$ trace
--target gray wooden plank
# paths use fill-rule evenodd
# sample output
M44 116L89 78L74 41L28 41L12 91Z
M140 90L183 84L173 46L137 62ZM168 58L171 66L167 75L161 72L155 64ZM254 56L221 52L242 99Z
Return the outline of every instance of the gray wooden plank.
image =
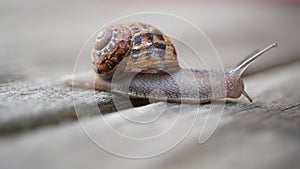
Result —
M0 132L5 133L57 123L72 120L76 120L76 113L74 109L73 97L76 102L81 102L78 106L86 111L81 115L90 116L98 113L98 109L94 105L95 100L99 106L102 113L112 112L117 111L112 99L117 99L118 108L122 109L132 107L120 96L114 95L104 92L96 92L88 90L75 89L72 94L71 89L66 86L60 81L41 80L39 81L29 81L6 84L1 85L0 90L0 105L1 109ZM252 114L256 114L255 112L264 112L263 115L273 117L272 111L282 111L279 117L289 119L299 126L298 109L299 111L299 89L298 91L299 82L297 76L297 66L299 62L298 62L267 71L246 78L246 88L256 102L250 104L243 98L237 102L227 103L226 107L230 112L238 114L250 114L247 112L253 112ZM145 105L146 101L135 101L133 105ZM274 74L277 76L272 76ZM291 111L294 113L289 113Z
M42 80L26 81L3 84L0 87L0 133L6 133L39 127L44 125L55 124L63 122L72 121L77 119L77 115L79 116L83 115L87 117L97 113L100 110L103 114L116 111L115 102L114 104L113 99L118 99L118 108L123 109L128 108L129 105L122 103L122 96L112 94L105 92L101 92L89 90L74 89L73 92L71 87L67 86L60 80L47 80ZM79 107L87 111L83 114L76 114L73 103L79 100L80 104ZM142 101L133 102L134 105L142 105L146 103ZM95 104L99 105L95 108L93 105Z
M60 126L52 126L44 127L34 131L16 135L2 136L0 142L0 163L3 168L75 168L90 167L115 168L121 166L125 168L213 168L263 168L267 169L294 168L299 168L300 164L298 158L300 154L299 109L299 84L300 80L298 75L300 62L299 62L263 72L246 78L246 89L255 101L250 104L244 97L237 101L228 102L225 107L223 117L216 131L209 140L202 144L198 144L199 132L203 131L204 135L209 132L208 128L213 128L215 124L207 122L205 130L202 130L206 120L210 105L184 105L157 103L138 108L136 112L131 109L105 115L100 119L99 116L81 121L86 130L80 127L78 123L70 123ZM133 153L134 157L151 153L160 148L171 145L185 134L189 126L194 119L197 112L199 113L194 126L182 142L169 151L156 157L139 160L124 158L112 154L98 147L84 132L102 144L108 144L108 150L118 151L119 155L126 152ZM155 113L147 113L155 108L165 110L160 122L151 124L149 127L141 128L143 125L130 122L120 115L129 115L137 119L151 119ZM159 139L143 143L135 142L131 140L116 139L115 133L106 124L108 123L117 131L126 134L143 137L166 131ZM170 130L164 130L179 116L181 116ZM218 114L210 111L211 119L218 119ZM98 121L102 119L106 120L106 122ZM180 109L184 110L178 113Z

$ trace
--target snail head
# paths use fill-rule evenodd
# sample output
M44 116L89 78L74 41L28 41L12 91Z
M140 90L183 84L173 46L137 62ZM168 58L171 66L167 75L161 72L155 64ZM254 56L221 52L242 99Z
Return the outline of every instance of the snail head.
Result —
M274 43L270 45L262 50L258 50L258 49L252 52L246 57L233 69L227 72L226 73L226 93L227 97L233 98L237 98L243 95L251 102L252 102L252 100L250 96L248 95L244 89L244 84L242 78L241 78L243 74L249 65L260 56L269 50L273 48L278 46L277 43Z

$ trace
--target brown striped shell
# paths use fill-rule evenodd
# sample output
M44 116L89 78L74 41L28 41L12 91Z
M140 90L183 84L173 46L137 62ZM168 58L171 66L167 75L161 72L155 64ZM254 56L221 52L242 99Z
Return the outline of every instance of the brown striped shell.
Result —
M173 44L168 37L155 27L148 24L140 23L128 23L108 27L98 33L91 57L94 70L101 76L105 78L111 78L115 70L118 66L122 66L123 72L159 73L164 71L169 72L175 71L180 69L177 58L176 51Z

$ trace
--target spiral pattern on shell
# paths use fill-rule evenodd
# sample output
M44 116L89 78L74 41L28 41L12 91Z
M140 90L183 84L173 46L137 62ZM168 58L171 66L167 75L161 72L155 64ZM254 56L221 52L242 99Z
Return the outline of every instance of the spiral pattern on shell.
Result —
M173 44L168 37L155 27L148 24L140 23L130 23L126 24L122 24L108 27L100 31L97 35L95 44L92 53L92 64L95 71L101 76L105 78L111 78L115 70L118 66L122 66L122 71L127 72L154 73L158 73L166 71L168 72L175 71L180 69L177 58L176 51Z

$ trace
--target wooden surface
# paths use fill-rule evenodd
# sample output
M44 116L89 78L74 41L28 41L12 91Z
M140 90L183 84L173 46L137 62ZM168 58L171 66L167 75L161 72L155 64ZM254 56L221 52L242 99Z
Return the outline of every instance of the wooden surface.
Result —
M221 169L228 168L235 169L246 168L279 169L283 168L296 169L300 168L299 158L300 154L300 69L299 26L300 6L295 4L273 3L216 3L203 2L177 3L161 2L159 9L156 3L118 2L79 1L75 3L70 1L29 1L4 0L0 7L0 36L0 162L0 169L29 168L50 168L78 169L87 168L136 168L140 169L155 168L200 168ZM225 105L221 100L211 104L195 105L163 103L162 102L145 105L145 102L133 102L140 107L133 108L123 97L108 93L77 89L73 90L62 83L61 78L66 75L72 74L76 58L82 45L93 32L111 20L131 13L157 10L181 16L193 22L205 32L215 45L225 66L232 66L254 49L263 47L277 41L280 47L268 53L251 65L245 80L246 91L255 100L251 103L244 97L234 100L227 100ZM90 69L90 63L85 57L78 64L78 72ZM177 30L175 25L173 32L189 37L192 44L194 35L187 31ZM196 44L198 48L205 51L203 44ZM169 26L161 21L162 30ZM195 64L193 59L183 58L191 61L186 64ZM183 56L182 48L178 48L178 52ZM111 12L113 8L116 12Z
M97 92L90 90L84 90L76 89L72 90L69 86L65 85L62 80L57 81L43 80L37 80L35 81L24 81L17 83L9 83L0 85L0 107L1 111L0 126L0 134L15 132L42 126L45 125L55 124L77 119L77 115L81 117L81 114L76 114L74 107L74 103L79 102L78 107L86 110L83 116L90 116L97 113L100 110L102 114L104 114L117 111L116 107L113 101L116 100L120 100L116 103L118 109L123 109L133 105L127 105L126 102L122 101L122 96L113 95L109 93L101 92ZM134 105L143 105L148 102L136 100L131 103Z
M254 102L250 103L244 98L226 103L221 121L216 131L207 141L202 144L198 144L199 134L202 128L203 135L210 133L210 129L217 124L207 123L203 131L203 127L208 112L212 122L220 117L214 112L209 112L211 105L207 104L199 106L157 103L137 108L141 111L136 112L130 109L104 115L104 119L121 132L138 136L145 136L145 133L152 134L162 130L179 115L181 119L174 124L176 131L168 130L168 137L163 137L157 142L133 145L129 142L119 142L103 122L99 122L99 116L83 115L90 117L82 121L90 136L100 137L100 139L109 140L109 144L113 147L118 147L119 155L131 153L132 157L141 157L155 150L162 145L167 146L171 145L184 134L195 117L195 113L199 113L195 125L182 142L169 151L161 155L140 160L135 160L119 157L103 150L89 140L78 123L64 123L60 125L44 125L48 122L69 120L74 114L71 107L71 102L67 102L70 92L65 86L56 83L42 84L45 94L51 89L53 93L48 93L47 97L42 97L46 94L37 97L32 88L28 94L21 92L19 88L25 85L17 83L1 86L2 96L9 94L2 91L10 85L10 100L1 100L1 110L6 104L4 112L0 115L5 117L12 112L16 114L10 120L26 123L31 118L41 122L35 124L37 129L18 132L2 135L0 143L1 150L0 155L2 168L19 168L25 166L29 168L51 168L55 167L70 168L93 167L113 168L117 164L125 168L148 168L152 167L175 168L203 168L286 168L298 168L300 164L298 160L300 153L300 108L299 89L300 81L298 73L300 69L300 62L296 62L250 76L245 79L246 89L253 98ZM161 122L141 129L129 123L120 114L129 114L140 119L147 118L153 118L149 110L156 108L160 109L165 106ZM41 106L37 101L51 103L42 105L43 109L38 109L32 112L26 111L25 94L32 103ZM90 91L79 90L74 93L79 98L87 99L83 104L89 107L89 99L85 98ZM99 92L100 104L108 104L100 101L112 96ZM1 126L9 124L13 129L12 122L9 123L1 118ZM26 81L26 84L34 88L41 85L37 83L33 84ZM64 102L64 104L57 104L50 98L55 98L54 100ZM17 159L17 163L8 159ZM32 95L36 99L29 99ZM56 104L55 109L52 104ZM183 111L178 112L179 108Z

